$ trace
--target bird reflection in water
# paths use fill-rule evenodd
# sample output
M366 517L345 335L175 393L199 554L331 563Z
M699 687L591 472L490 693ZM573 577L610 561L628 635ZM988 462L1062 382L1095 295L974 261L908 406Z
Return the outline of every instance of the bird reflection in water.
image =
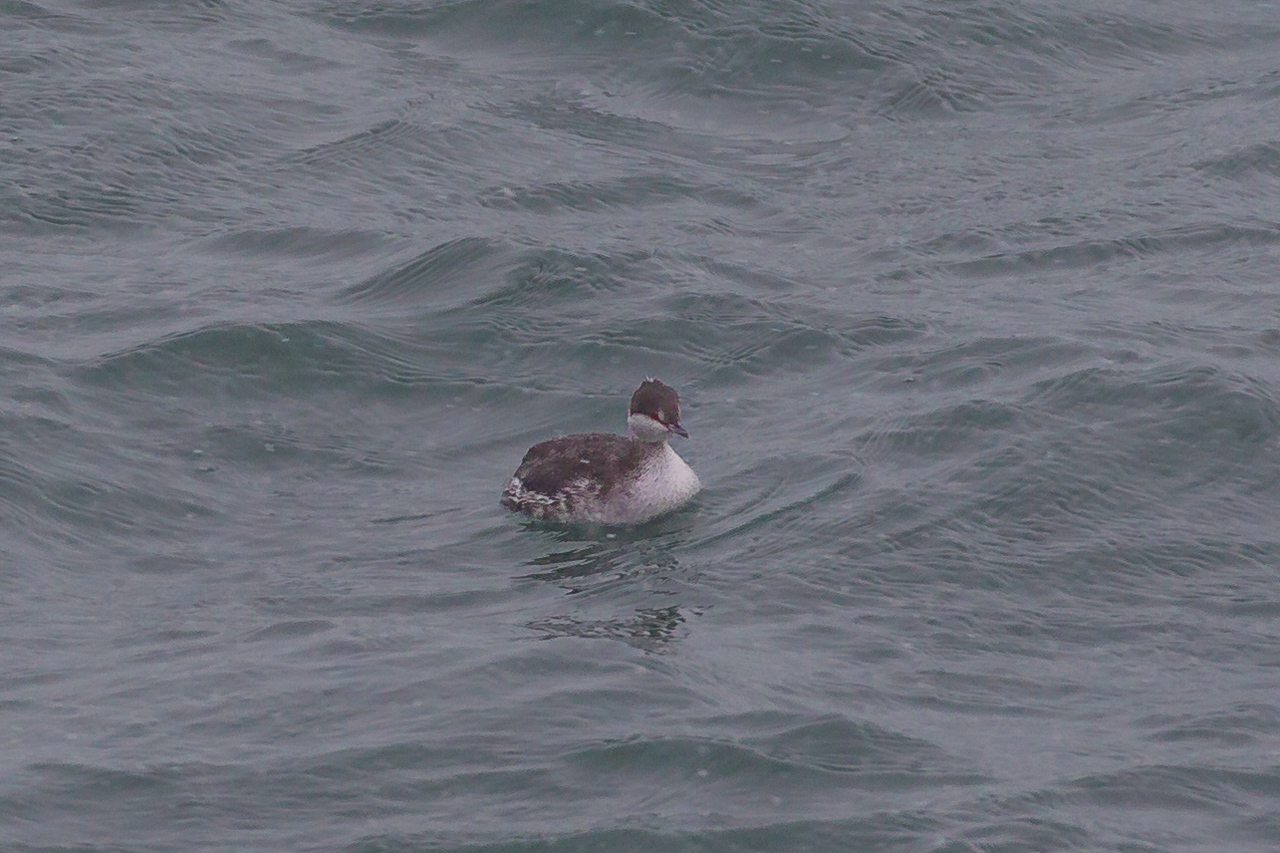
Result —
M678 635L679 629L685 622L685 618L678 605L662 608L639 609L632 618L607 620L584 620L566 616L554 617L529 623L529 627L542 633L544 639L571 637L620 640L631 646L646 652L659 654L671 651L670 644Z
M529 560L527 565L536 570L518 578L553 583L571 595L587 592L599 593L616 586L620 589L639 587L649 594L677 595L682 581L679 561L659 539L620 532L606 540L584 541L571 531L558 531L552 534L565 546ZM545 639L568 637L620 640L649 654L672 651L671 643L681 635L681 626L685 623L687 607L672 606L636 609L633 615L610 619L589 619L579 616L559 615L527 623L528 627L541 633Z

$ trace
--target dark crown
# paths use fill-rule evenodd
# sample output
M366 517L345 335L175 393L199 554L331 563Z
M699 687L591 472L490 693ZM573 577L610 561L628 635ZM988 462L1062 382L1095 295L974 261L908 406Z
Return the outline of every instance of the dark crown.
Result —
M678 395L675 390L658 380L650 378L645 380L634 393L630 402L629 414L644 414L655 418L660 422L667 425L678 424L680 420L680 407Z

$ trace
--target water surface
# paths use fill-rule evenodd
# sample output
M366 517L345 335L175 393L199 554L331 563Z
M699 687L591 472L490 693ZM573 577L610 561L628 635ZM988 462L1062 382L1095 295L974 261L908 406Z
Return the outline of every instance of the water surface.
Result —
M12 851L873 851L1273 851L1280 836L1280 598L1276 588L1280 356L1280 27L1271 4L691 2L17 2L0 5L0 515L3 520L0 839ZM692 438L678 445L706 485L695 506L639 530L561 530L526 523L497 506L500 489L530 443L561 433L622 430L627 396L646 374L678 387Z

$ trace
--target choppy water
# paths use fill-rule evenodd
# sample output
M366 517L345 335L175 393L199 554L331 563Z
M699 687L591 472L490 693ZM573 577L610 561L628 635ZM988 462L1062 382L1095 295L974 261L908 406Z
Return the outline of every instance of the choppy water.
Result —
M8 0L0 6L0 703L0 848L15 851L933 851L1274 851L1280 843L1280 286L1280 8L1270 3L763 2L199 2ZM707 486L696 507L643 529L606 533L541 529L502 513L497 494L528 444L561 432L621 429L627 395L646 373L679 387L692 439L679 445Z

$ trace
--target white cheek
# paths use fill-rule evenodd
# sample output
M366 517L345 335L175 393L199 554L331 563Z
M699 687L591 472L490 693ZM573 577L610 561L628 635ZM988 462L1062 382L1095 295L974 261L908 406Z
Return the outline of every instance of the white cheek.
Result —
M647 415L639 414L630 414L627 421L631 434L642 441L662 441L668 439L669 433L666 427Z

